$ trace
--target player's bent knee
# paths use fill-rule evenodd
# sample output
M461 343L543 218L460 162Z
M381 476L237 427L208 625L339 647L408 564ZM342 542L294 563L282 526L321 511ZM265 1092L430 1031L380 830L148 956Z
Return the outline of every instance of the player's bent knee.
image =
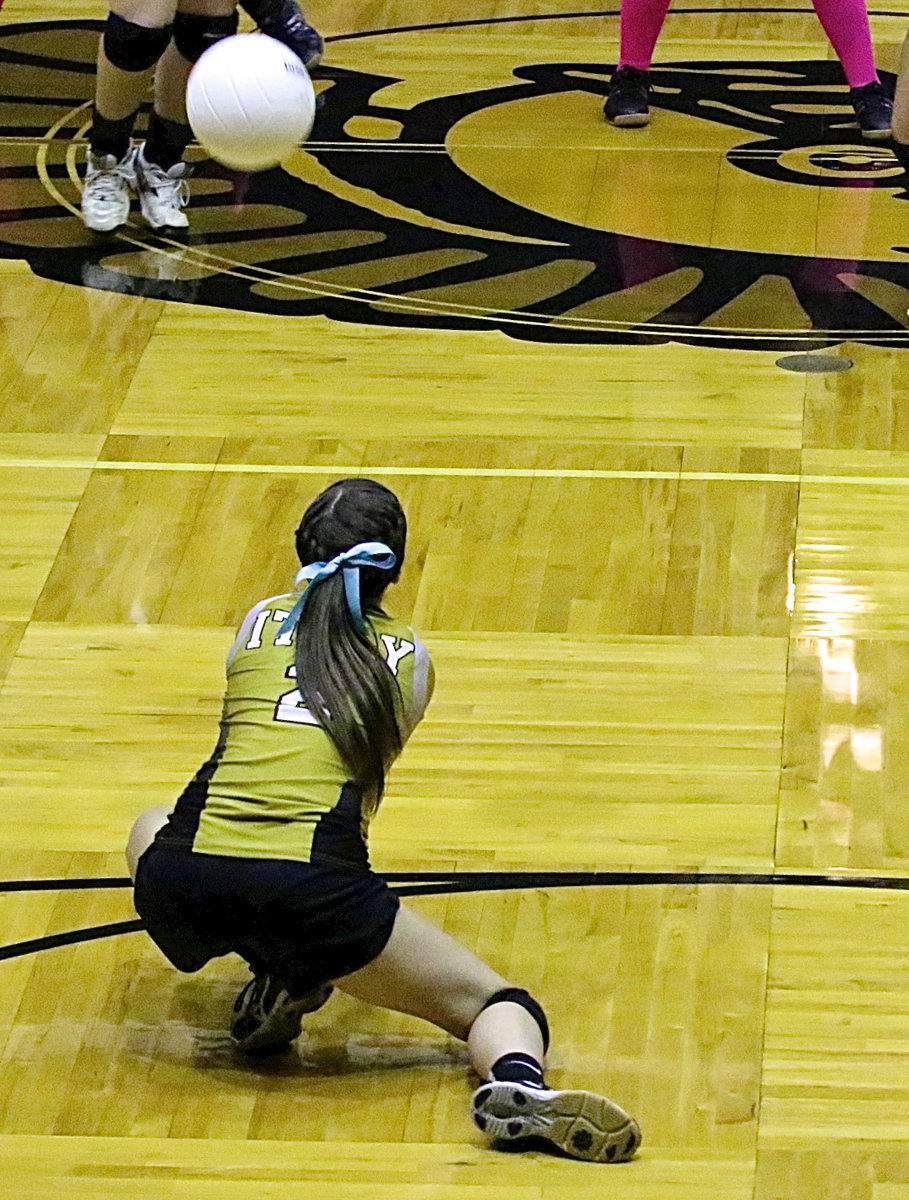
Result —
M171 810L162 806L147 810L138 816L131 828L126 847L126 857L130 875L135 880L136 870L139 858L151 845L157 833L167 821Z
M175 17L173 31L174 42L181 55L190 62L195 63L209 47L237 32L239 18L236 12L226 16L201 15L186 13L178 11Z
M549 1049L550 1039L550 1031L548 1021L544 1011L539 1002L524 989L512 987L506 987L494 993L485 1002L480 1011L485 1010L500 1002L509 1002L518 1005L526 1010L538 1025L543 1041L544 1052Z
M172 29L170 24L160 27L149 28L125 19L111 12L106 21L103 37L104 54L111 64L121 70L134 73L148 70L159 61L170 40Z

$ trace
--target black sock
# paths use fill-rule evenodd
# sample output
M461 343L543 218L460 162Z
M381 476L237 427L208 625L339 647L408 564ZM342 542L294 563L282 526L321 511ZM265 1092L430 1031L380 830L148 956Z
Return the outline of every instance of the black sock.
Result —
M491 1067L491 1078L496 1081L517 1082L540 1088L546 1087L542 1067L538 1060L527 1054L519 1052L515 1052L502 1055Z
M120 162L129 150L131 135L136 113L124 118L113 120L104 117L95 109L91 128L89 134L90 149L95 156L111 154Z
M187 146L192 139L193 134L190 125L172 121L153 111L149 119L147 136L143 153L146 161L156 164L166 171L181 161Z

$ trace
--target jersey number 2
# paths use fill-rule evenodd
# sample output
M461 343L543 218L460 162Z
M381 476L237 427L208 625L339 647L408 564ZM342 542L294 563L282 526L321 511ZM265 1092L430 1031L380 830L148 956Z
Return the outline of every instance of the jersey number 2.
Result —
M274 714L274 720L281 722L318 726L319 722L308 707L298 687L281 695L278 700ZM296 666L292 663L286 670L286 678L296 679Z

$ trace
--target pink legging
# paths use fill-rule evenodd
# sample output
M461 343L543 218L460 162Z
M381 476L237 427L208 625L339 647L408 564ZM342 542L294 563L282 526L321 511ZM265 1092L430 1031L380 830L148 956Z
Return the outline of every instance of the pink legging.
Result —
M823 27L843 67L849 86L855 88L877 80L865 0L812 0ZM669 0L621 0L621 64L649 71L654 49L669 6Z

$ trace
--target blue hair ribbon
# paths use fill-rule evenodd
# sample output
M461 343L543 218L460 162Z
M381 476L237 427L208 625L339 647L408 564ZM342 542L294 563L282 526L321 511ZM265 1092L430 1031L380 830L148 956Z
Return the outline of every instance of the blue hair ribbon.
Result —
M299 584L306 582L307 586L281 625L279 636L295 628L304 610L313 588L318 583L335 575L338 570L342 571L348 608L356 623L362 628L364 621L361 605L359 567L370 567L390 571L396 564L396 555L386 544L379 542L364 542L354 546L326 562L317 562L306 565L298 572L295 582Z

